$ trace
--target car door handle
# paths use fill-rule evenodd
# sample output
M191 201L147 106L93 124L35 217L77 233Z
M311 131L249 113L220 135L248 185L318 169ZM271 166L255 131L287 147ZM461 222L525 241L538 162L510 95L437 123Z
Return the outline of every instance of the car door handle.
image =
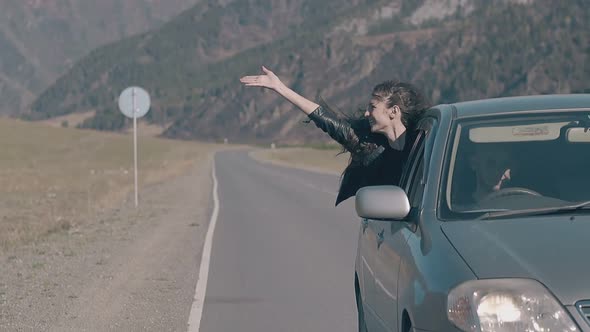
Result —
M361 222L362 230L363 234L364 234L367 228L369 223L368 219L364 218L363 218Z
M384 241L384 230L381 230L377 235L377 245L378 249L379 249L381 245Z

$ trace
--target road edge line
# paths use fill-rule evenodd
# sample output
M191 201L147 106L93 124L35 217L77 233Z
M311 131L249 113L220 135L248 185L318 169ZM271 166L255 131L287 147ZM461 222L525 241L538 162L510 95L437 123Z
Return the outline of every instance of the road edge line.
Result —
M215 169L215 155L213 155L212 170L213 187L212 194L214 203L214 207L208 227L202 254L197 283L188 322L188 332L199 332L206 293L209 270L212 247L213 234L214 232L218 217L219 209L218 186Z

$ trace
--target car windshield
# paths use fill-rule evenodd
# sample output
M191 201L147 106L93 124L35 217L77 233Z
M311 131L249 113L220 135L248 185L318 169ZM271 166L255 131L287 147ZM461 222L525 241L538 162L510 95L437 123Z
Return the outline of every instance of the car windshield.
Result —
M492 212L530 210L569 206L590 200L590 110L552 114L504 115L500 117L458 121L447 154L445 163L447 167L443 179L443 195L441 195L441 211L444 219L465 219Z

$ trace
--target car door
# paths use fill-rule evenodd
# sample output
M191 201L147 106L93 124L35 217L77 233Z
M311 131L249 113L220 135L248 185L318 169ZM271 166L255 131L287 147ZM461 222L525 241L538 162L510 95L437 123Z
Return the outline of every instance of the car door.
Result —
M425 145L430 139L429 135L433 121L422 121L419 127L419 132L414 146L411 151L401 180L400 185L407 193L411 208L410 216L405 221L375 221L377 248L374 265L375 300L374 307L379 320L383 326L383 330L396 331L399 325L397 289L401 260L407 250L406 245L407 240L415 228L412 216L420 211L424 185L423 176L425 164Z
M369 331L374 330L378 326L378 320L372 307L375 298L374 275L373 268L376 252L377 243L376 238L375 225L368 219L362 217L358 243L357 270L360 285L360 295L363 302L365 322Z
M398 240L393 237L400 236L396 230L390 228L395 225L390 222L373 219L362 218L361 221L361 233L359 237L358 251L359 255L357 264L359 264L362 276L362 289L365 319L368 330L383 330L383 318L378 313L383 310L381 306L384 301L384 297L388 297L393 291L390 283L393 282L390 274L380 273L382 278L377 278L377 269L387 269L393 265L385 266L383 264L393 264L396 268L400 265L394 263L400 259L386 249L380 250L386 238L388 242L394 242ZM409 160L416 155L423 139L423 135L419 133L411 150ZM380 251L388 255L387 262L382 261L378 262L377 257L380 255ZM389 278L383 281L382 277ZM396 228L400 223L395 223Z

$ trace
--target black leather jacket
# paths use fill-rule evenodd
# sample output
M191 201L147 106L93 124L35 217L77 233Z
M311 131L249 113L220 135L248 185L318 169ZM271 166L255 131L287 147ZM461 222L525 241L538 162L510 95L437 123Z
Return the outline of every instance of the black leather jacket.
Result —
M326 106L320 106L308 115L309 119L336 141L342 145L347 151L351 152L351 161L342 174L339 191L335 205L356 194L359 189L365 186L390 184L398 186L403 166L407 157L412 135L407 140L403 151L396 150L390 147L386 138L380 134L368 136L355 129L349 121L328 110Z

